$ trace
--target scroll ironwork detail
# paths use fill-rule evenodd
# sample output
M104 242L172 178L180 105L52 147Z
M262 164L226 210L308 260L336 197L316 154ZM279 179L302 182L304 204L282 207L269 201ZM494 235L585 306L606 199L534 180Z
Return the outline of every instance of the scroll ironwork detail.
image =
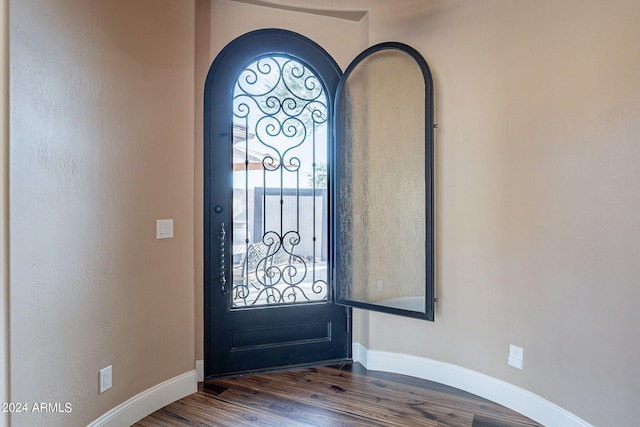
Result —
M327 243L321 219L326 219L326 187L326 165L320 167L327 157L327 129L328 110L326 92L321 81L309 67L294 58L282 55L275 55L260 58L248 64L240 73L237 79L233 97L234 149L234 171L243 177L235 176L234 205L244 205L233 213L244 213L242 220L234 221L234 258L233 307L239 307L319 301L328 300L329 290L326 268L326 248ZM250 206L259 206L251 212ZM307 182L305 187L303 180L306 175Z

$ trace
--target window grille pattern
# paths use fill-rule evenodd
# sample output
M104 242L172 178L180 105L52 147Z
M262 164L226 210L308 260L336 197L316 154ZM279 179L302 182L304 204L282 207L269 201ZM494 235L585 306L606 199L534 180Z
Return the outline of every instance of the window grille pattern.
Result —
M234 177L233 206L233 278L232 307L237 308L278 304L292 304L328 300L329 290L327 275L328 239L327 163L328 143L327 129L328 111L326 92L321 82L313 71L295 58L275 55L260 58L248 64L238 76L233 93L233 163Z

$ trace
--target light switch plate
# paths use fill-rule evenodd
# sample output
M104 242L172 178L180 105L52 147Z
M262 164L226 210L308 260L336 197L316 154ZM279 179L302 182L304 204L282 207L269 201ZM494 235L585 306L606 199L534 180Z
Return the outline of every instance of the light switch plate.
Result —
M99 371L99 393L103 393L112 387L112 365L104 368Z
M161 239L174 238L173 231L173 219L163 219L161 220L156 220L156 238Z

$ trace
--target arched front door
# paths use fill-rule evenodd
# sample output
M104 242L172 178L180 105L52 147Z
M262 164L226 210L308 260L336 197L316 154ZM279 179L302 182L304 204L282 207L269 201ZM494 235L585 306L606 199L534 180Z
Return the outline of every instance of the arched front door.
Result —
M332 145L333 102L341 71L332 58L319 46L303 36L285 30L260 30L245 35L230 43L218 56L210 69L205 88L205 183L205 376L213 376L346 359L350 357L350 308L334 305L330 271L332 265L329 176L328 168Z

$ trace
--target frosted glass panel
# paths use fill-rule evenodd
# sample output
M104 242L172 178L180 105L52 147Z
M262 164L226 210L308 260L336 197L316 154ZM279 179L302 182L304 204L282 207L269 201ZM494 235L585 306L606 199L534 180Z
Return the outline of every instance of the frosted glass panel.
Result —
M338 299L425 313L427 255L426 216L427 202L425 194L427 189L425 159L425 78L422 70L411 55L399 50L389 49L373 53L358 63L347 77L339 94L337 139L338 147L338 212L339 246L336 254Z

